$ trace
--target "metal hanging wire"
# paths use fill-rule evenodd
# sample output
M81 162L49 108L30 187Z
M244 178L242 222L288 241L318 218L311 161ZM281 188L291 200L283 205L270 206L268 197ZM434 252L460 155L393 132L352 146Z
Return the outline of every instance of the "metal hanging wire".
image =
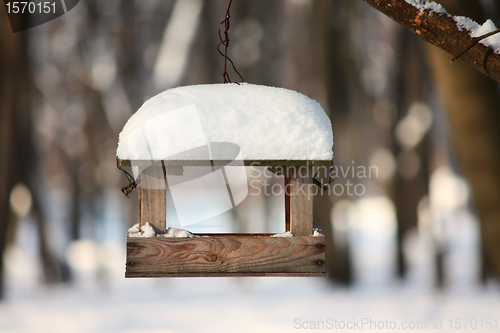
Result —
M140 177L136 182L133 176L124 169L123 169L119 163L119 161L117 158L117 168L122 171L125 175L127 179L128 183L129 184L121 188L122 193L129 198L129 194L138 186L140 182Z
M219 23L224 25L224 37L223 39L220 28L218 31L220 41L217 46L217 50L224 58L224 68L223 75L224 83L230 83L232 82L229 75L227 71L227 62L229 61L232 66L233 70L237 73L243 83L244 80L242 76L236 68L234 62L229 58L228 53L229 43L230 41L228 32L230 27L230 9L233 0L230 0L229 2L224 20ZM224 53L219 49L222 44L225 48Z
M237 73L243 83L244 79L240 73L236 68L234 63L228 55L228 51L230 39L229 40L230 18L230 8L232 4L232 0L230 0L226 12L225 19L219 23L224 25L224 39L222 36L221 29L218 30L219 37L220 41L217 46L217 50L224 58L224 68L223 75L224 83L230 83L232 82L229 75L227 71L228 66L227 63L229 62L236 73ZM136 181L132 175L122 168L117 158L117 168L123 172L127 179L128 183L129 184L121 188L122 193L128 197L131 192L138 186L140 182L140 178ZM224 44L224 52L222 52L220 48Z

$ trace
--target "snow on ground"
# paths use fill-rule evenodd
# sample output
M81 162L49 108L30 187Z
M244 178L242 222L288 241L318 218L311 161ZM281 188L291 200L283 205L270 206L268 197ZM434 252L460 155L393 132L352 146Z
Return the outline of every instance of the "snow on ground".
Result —
M390 201L382 197L367 197L357 201L340 203L333 213L339 225L333 225L339 231L349 232L356 282L351 288L330 285L325 278L212 278L124 279L125 245L125 234L122 242L113 237L103 241L83 240L71 243L66 255L75 278L71 285L46 287L39 284L39 267L30 237L36 237L24 221L19 232L26 239L17 241L18 246L10 249L6 257L7 283L6 300L0 303L0 333L92 333L247 332L292 332L309 329L312 325L326 325L323 331L386 332L403 332L402 325L428 325L426 330L412 330L422 332L499 332L500 328L486 330L486 322L500 325L500 290L492 283L484 287L478 285L477 221L465 212L455 216L445 216L449 239L445 264L449 276L445 290L438 292L433 288L432 249L434 245L431 231L417 230L409 235L405 247L409 260L409 277L404 283L393 279L394 245L394 217ZM449 319L456 326L456 319L464 325L464 318L473 319L484 328L451 330ZM327 329L336 321L338 325L352 323L358 325L350 330ZM369 330L369 320L378 325L394 325L395 329ZM343 216L350 216L351 221L341 221ZM441 322L442 329L432 328Z
M397 284L376 288L357 287L350 289L329 286L323 278L218 278L180 279L156 279L116 280L107 288L83 287L23 290L22 286L10 287L8 300L0 305L0 332L59 332L63 333L82 332L124 332L128 333L189 332L292 332L313 322L368 320L379 322L387 319L400 327L406 323L426 322L429 332L457 332L446 328L451 318L499 319L500 307L498 290L493 288L470 288L465 290L436 293L431 290L415 288ZM444 330L432 330L432 323L442 319ZM367 326L355 330L355 332L370 332ZM478 330L473 332L498 332L498 330ZM402 329L376 331L404 332Z

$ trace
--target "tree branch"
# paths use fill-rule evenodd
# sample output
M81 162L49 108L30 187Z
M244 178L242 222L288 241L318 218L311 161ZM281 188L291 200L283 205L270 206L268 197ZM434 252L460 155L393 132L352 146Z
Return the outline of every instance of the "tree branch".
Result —
M424 40L435 45L454 56L454 59L459 58L473 68L486 75L500 83L500 54L495 53L492 48L479 43L482 38L478 37L472 38L469 31L465 29L461 30L452 16L447 13L438 13L427 9L422 12L417 8L403 0L364 0L365 2L405 27Z

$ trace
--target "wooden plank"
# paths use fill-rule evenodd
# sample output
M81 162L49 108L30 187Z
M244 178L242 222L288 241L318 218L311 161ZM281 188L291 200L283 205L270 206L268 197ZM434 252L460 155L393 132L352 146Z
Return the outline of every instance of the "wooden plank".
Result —
M226 237L212 236L210 237L178 238L164 238L160 237L148 238L127 238L127 252L126 277L180 277L223 276L325 276L326 272L325 263L325 237L288 237L284 238L255 236L251 237Z
M165 180L162 166L156 167L149 167L140 174L140 179L138 195L139 199L139 225L141 226L148 222L157 230L157 233L166 233L166 197Z
M244 160L244 165L247 166L302 166L332 166L332 160ZM212 166L212 161L208 160L164 160L163 162L165 166ZM123 167L128 166L140 166L161 165L161 161L149 160L123 160L117 159L119 165ZM224 160L213 160L214 166L224 166L234 161Z
M290 189L290 178L287 173L284 178L284 184L285 192L284 190L285 204L285 232L287 232L291 230L291 223L290 225L291 219L291 204L289 192L287 189Z
M166 166L165 165L166 175L171 175L182 176L184 171L182 166Z
M207 233L205 234L197 233L192 234L199 237L269 237L275 235L275 233Z
M313 171L312 167L300 166L302 167L290 167L288 171L290 182L289 186L285 191L289 193L290 199L290 230L293 235L298 236L308 236L313 234L313 187L315 186L313 183Z

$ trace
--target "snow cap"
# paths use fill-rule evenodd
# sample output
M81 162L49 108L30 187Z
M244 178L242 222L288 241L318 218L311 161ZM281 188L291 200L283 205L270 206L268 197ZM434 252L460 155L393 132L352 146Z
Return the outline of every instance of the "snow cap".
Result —
M244 160L332 160L333 134L330 120L319 103L300 93L286 89L243 83L245 84L218 84L185 86L167 90L153 97L144 103L135 114L130 117L119 136L117 157L122 160L177 160L234 159L234 152L228 152L228 156L219 153L216 157L203 154L204 150L196 149L211 143L222 142L230 143L239 147Z

